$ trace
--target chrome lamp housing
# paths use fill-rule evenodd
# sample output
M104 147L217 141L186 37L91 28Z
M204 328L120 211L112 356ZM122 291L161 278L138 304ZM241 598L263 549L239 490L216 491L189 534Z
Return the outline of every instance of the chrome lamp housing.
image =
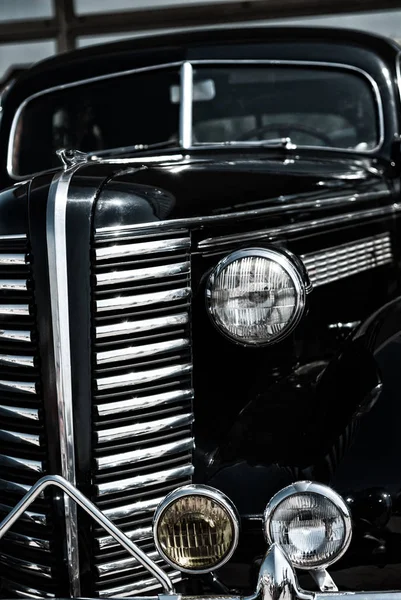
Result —
M249 248L236 251L221 259L209 276L206 287L206 304L209 315L213 323L221 333L235 343L247 346L260 347L281 341L293 331L300 321L305 311L307 294L312 288L307 272L301 260L287 251L277 248Z

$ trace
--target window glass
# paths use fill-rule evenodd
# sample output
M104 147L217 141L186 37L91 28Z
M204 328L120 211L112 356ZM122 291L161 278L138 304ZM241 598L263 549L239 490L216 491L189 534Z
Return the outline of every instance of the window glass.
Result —
M52 40L41 41L25 43L1 44L0 47L0 80L6 79L8 75L15 67L27 66L44 59L56 53L56 43Z
M36 18L50 18L54 16L53 1L51 0L0 0L0 21L20 20L24 20Z
M208 3L201 0L137 0L135 3L131 0L113 0L112 4L110 0L75 0L75 9L78 14L100 13L116 11L128 11L158 8L168 8L174 6L179 6L186 7L189 5L204 5ZM219 3L232 2L232 0L219 0Z
M118 148L140 144L154 144L178 141L179 113L179 105L170 102L171 89L179 84L179 70L166 69L106 79L41 95L27 104L17 125L13 155L13 170L16 175L27 175L60 165L55 151L61 148L74 149L86 152L94 152L112 148Z
M194 143L219 143L241 141L265 141L288 137L295 145L335 147L345 149L370 150L377 146L379 140L377 106L376 99L369 81L363 76L355 72L330 68L268 65L262 67L203 67L196 69L194 77L193 134Z

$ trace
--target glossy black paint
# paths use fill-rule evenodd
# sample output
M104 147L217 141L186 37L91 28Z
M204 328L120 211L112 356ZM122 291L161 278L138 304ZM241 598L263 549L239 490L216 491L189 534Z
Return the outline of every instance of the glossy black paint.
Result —
M23 97L40 88L51 75L55 84L82 76L90 64L93 75L161 60L204 57L292 57L349 62L367 69L379 83L383 99L386 135L382 151L371 157L331 152L277 150L240 152L232 150L199 151L175 161L167 154L161 165L135 163L84 167L74 176L67 213L68 274L71 293L71 335L79 485L90 494L91 476L89 435L91 382L90 247L95 228L135 224L168 228L175 218L192 231L192 325L195 401L196 481L208 483L227 493L240 511L243 526L240 547L231 564L220 573L223 584L252 589L252 570L264 550L261 515L268 500L276 491L293 481L307 478L327 483L343 494L351 508L354 521L354 540L348 552L333 569L336 583L345 589L401 589L400 522L401 497L400 374L401 329L400 270L401 257L399 212L358 219L349 224L346 217L364 210L390 207L400 200L399 146L394 140L399 131L400 104L395 81L396 46L377 38L359 34L327 32L298 31L280 29L249 38L250 32L235 32L239 44L231 45L230 34L213 34L209 39L177 37L167 53L164 39L152 53L138 52L133 60L129 43L108 47L106 61L100 52L92 49L71 55L68 65L62 58L47 62L27 74L5 100L6 116L2 125L2 142L10 124L12 109ZM300 255L384 232L391 234L394 263L314 290L308 298L308 311L298 328L284 342L260 350L240 347L223 338L212 325L205 309L205 279L221 257L241 247L275 245ZM43 341L49 339L45 253L41 239L48 180L35 179L30 196L30 227L36 255L45 262L37 265L38 301L44 316L40 318ZM12 233L25 224L28 183L0 193L0 233ZM198 244L208 238L269 229L264 239L231 243L224 247L204 250ZM89 562L90 551L89 528L84 527L82 555L85 591L90 590ZM316 229L303 228L290 234L283 226L318 221ZM342 217L334 226L326 221L327 217ZM384 390L379 397L373 392L381 382ZM302 581L309 588L312 582L305 577ZM260 44L268 34L270 44Z
M196 480L216 486L232 497L243 518L242 542L237 553L237 561L250 565L265 546L260 517L269 498L279 489L295 480L307 478L327 483L350 498L356 498L352 505L356 528L352 549L338 565L347 590L359 585L341 571L374 563L376 547L370 538L397 521L389 503L400 491L388 485L388 474L378 462L373 469L362 459L357 468L359 483L340 474L347 471L348 457L356 453L372 414L380 415L384 429L386 417L382 414L395 399L398 387L383 357L384 353L398 351L393 339L401 330L399 315L399 263L398 218L392 217L360 220L351 226L339 222L334 228L324 224L326 217L391 205L398 197L397 184L383 164L376 171L355 160L306 160L239 156L233 161L233 154L203 161L190 159L179 165L164 165L120 174L106 185L98 201L94 227L134 222L156 224L167 219L183 219L192 230L193 328L196 453ZM294 333L281 343L265 349L242 348L223 338L212 325L205 309L205 282L208 274L221 257L241 246L278 244L298 255L386 231L391 231L395 264L316 289L308 298L308 312ZM316 232L300 231L293 235L279 234L261 242L233 243L219 251L199 251L198 242L209 237L265 229L280 231L282 226L311 219L321 220L321 227ZM382 567L374 580L362 580L361 586L383 590L399 585ZM228 222L217 216L255 209L255 214ZM221 571L227 585L244 583L244 574L237 582L232 567ZM380 558L381 566L395 562L390 546ZM372 392L383 379L384 391L381 397L372 399ZM365 321L366 325L349 329L340 323ZM197 217L216 215L217 222L198 222ZM383 517L379 501L383 493L386 506ZM305 201L315 199L314 206L306 208ZM386 445L391 445L397 437L395 432ZM158 192L163 200L154 207ZM380 310L393 297L391 306ZM398 452L392 448L395 463ZM117 198L118 210L112 213ZM273 214L262 214L270 208Z

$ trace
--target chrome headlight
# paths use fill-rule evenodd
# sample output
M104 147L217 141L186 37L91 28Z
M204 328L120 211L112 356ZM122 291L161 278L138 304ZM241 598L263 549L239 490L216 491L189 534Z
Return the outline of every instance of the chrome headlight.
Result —
M283 549L294 566L301 569L323 569L338 560L346 551L351 540L352 530L349 508L342 498L333 490L326 485L305 481L301 481L289 486L277 493L268 504L265 513L265 533L269 543L275 543Z
M306 294L311 288L306 272L301 262L287 253L274 249L251 248L234 252L220 261L210 275L206 290L207 307L212 320L219 330L233 340L246 345L264 345L278 341L290 333L304 314Z
M153 523L153 531L155 543L159 552L168 563L181 571L189 573L204 573L217 569L228 561L234 552L238 543L239 529L239 519L235 508L225 495L213 488L201 485L189 485L178 489L172 492L161 502L156 510Z

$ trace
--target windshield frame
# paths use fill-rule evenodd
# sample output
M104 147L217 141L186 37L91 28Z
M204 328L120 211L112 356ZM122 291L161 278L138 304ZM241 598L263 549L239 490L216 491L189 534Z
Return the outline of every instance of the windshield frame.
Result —
M55 86L42 90L26 98L21 104L14 115L10 131L7 153L7 173L13 179L19 181L55 170L54 167L38 172L22 175L14 173L14 150L19 121L26 106L32 101L42 96L66 89L77 87L101 81L147 72L169 69L176 67L179 69L180 81L179 119L178 127L179 137L178 145L172 146L168 150L183 151L195 151L208 149L223 148L228 150L234 148L256 146L251 142L243 141L240 145L223 142L205 143L193 143L192 135L193 91L193 74L195 66L213 66L236 65L263 66L263 65L325 68L353 72L365 78L370 85L376 105L377 113L378 141L376 146L368 150L357 151L353 149L308 145L296 145L297 149L312 150L371 156L379 151L384 142L385 136L383 103L378 84L368 72L361 68L348 64L335 62L308 60L256 59L197 59L189 61L179 61L136 68L89 78ZM99 159L107 164L108 160L105 154L109 150L113 150L113 162L119 161L114 153L119 150L127 152L127 146L102 150ZM261 146L265 152L276 146L267 144ZM96 151L87 153L89 157L96 158ZM138 152L146 151L146 144L142 150Z

